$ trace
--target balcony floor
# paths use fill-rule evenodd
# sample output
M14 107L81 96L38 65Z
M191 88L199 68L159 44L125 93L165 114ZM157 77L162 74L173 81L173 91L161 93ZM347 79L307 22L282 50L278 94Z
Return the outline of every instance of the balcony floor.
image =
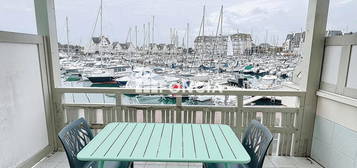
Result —
M309 158L295 157L288 157L272 156L268 156L266 159L263 167L266 168L322 168L320 165L313 161ZM32 168L69 168L69 167L66 156L64 152L57 152L45 158ZM197 163L162 163L136 162L135 164L135 168L201 168L203 164Z

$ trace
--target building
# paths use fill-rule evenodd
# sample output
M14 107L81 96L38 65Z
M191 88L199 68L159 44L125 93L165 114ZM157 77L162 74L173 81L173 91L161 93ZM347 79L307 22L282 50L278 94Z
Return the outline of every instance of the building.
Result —
M238 33L236 34L230 35L231 41L232 41L232 45L233 55L244 55L246 50L252 48L253 41L252 38L250 34Z
M288 34L284 43L283 44L284 52L291 54L297 55L301 54L301 49L302 51L303 44L305 41L305 32L300 32L302 33L294 33Z
M157 54L161 53L160 50L159 45L154 43L150 43L148 47L149 53L153 54Z
M197 36L194 42L194 45L196 52L200 54L217 55L225 55L229 54L238 55L243 55L248 48L249 50L252 46L252 39L250 34L238 33L236 34L220 36ZM231 48L233 53L228 53L231 52L227 50Z
M326 33L326 37L338 36L342 36L343 34L343 32L339 30L327 30Z
M136 47L132 44L134 43L129 42L125 43L114 42L112 46L112 51L110 51L114 54L124 54L133 53L137 51Z
M101 52L104 53L111 53L112 47L111 43L109 39L110 38L108 38L104 36L100 36L102 37L92 37L90 42L89 45L86 46L84 52L90 54L97 54Z
M228 36L199 36L195 38L194 43L194 47L196 51L197 54L204 55L227 55L227 46Z
M302 33L294 33L288 34L284 43L283 44L284 51L287 53L295 55L300 55L302 54L303 46L304 46L306 33L304 32L300 32ZM342 31L338 30L327 30L325 36L328 37L337 36L341 36L343 35Z

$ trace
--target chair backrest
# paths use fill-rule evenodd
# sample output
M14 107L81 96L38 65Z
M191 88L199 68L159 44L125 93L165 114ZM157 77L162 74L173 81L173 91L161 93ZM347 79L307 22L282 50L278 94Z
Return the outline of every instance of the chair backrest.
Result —
M251 162L247 165L251 168L262 168L264 160L265 157L268 149L273 139L273 136L271 132L263 125L259 122L255 120L253 120L248 126L244 134L242 143L251 158Z
M63 146L65 151L71 168L78 168L82 167L87 164L89 163L87 162L80 161L77 159L77 155L80 151L82 149L93 139L93 135L91 131L87 122L82 118L79 119L75 121L74 121L65 127L59 132L58 136Z

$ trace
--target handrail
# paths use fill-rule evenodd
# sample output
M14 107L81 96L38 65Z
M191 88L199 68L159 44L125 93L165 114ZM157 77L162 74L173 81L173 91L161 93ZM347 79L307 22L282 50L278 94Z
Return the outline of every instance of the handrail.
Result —
M55 92L59 94L64 93L101 93L124 94L149 94L158 95L162 94L167 95L175 94L176 95L233 95L256 96L304 96L306 91L297 91L277 90L258 90L238 89L216 90L206 91L198 89L187 90L185 89L159 89L151 88L153 89L141 88L137 89L119 88L109 88L105 87L101 88L83 87L73 87L69 88L55 88Z
M305 91L275 90L253 90L233 89L204 91L200 90L168 89L103 88L79 87L77 88L58 88L54 89L56 97L58 113L59 117L57 121L59 129L65 124L76 119L81 116L85 117L93 126L94 130L98 131L110 122L152 122L175 123L217 123L229 125L234 130L238 137L241 137L243 131L250 121L255 119L259 120L275 134L277 139L274 143L273 147L269 150L269 154L274 154L288 156L294 154L301 143L300 138L302 118L304 111L304 105ZM182 103L182 97L188 95L205 95L236 96L236 104L227 106L219 105L186 105ZM174 95L177 104L169 104L165 105L159 104L127 104L122 102L122 98L124 94L153 95ZM84 93L113 94L114 101L107 103L101 103L65 102L63 98L64 94L75 94L77 93ZM286 105L275 105L271 106L263 105L250 105L245 103L251 102L248 99L244 100L244 96L257 96L251 99L252 100L264 96L298 97L292 106Z

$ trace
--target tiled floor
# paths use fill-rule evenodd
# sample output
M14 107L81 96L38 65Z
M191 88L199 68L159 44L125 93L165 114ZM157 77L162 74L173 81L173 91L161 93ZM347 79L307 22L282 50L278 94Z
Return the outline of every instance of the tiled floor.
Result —
M322 168L317 163L308 158L294 157L286 157L270 156L265 159L264 168ZM45 158L40 162L36 165L35 164L34 168L69 168L68 162L64 152L58 152ZM136 162L134 166L136 167L134 168L201 168L203 164L197 163L156 163L140 162Z

